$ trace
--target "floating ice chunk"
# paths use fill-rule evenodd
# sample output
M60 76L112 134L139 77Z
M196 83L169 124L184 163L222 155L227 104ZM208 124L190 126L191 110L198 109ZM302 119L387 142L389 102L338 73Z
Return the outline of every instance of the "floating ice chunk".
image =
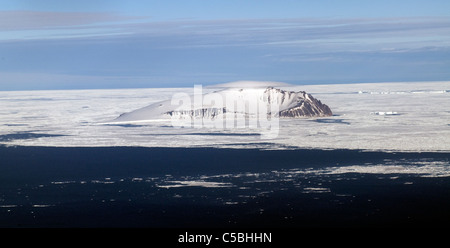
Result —
M113 184L116 182L112 181L108 181L96 180L91 180L91 183L96 184Z
M450 177L450 167L447 162L443 161L444 162L418 162L413 164L407 165L386 165L360 166L357 165L353 166L333 167L327 168L328 172L323 171L324 174L345 174L349 173L368 174L403 174L418 175L422 177ZM398 179L396 178L390 178L393 179Z
M388 115L399 115L399 113L397 112L390 111L388 112L371 112L371 114L378 115L383 115L381 116Z
M328 193L332 191L328 188L314 187L308 187L303 189L303 193Z
M66 184L77 183L74 181L53 181L55 182L51 182L51 184Z
M226 187L230 187L234 186L230 183L214 182L201 181L203 180L196 181L194 180L192 181L168 181L166 182L170 184L168 185L158 185L158 187L165 188L187 187L199 187L216 188Z

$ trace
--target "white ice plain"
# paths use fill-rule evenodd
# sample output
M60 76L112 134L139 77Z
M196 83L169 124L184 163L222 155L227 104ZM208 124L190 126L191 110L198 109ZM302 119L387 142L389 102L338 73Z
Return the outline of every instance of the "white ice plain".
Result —
M334 115L330 117L312 118L281 118L277 138L264 139L260 134L263 130L243 127L237 128L220 128L194 127L174 128L169 120L130 124L115 124L110 122L120 115L165 100L170 100L175 93L192 93L194 88L164 88L142 89L38 91L0 91L0 144L9 145L42 146L82 146L86 147L101 146L185 147L212 147L286 149L297 148L382 150L387 151L450 151L450 82L428 82L412 83L395 83L340 84L330 85L300 85L296 86L278 85L281 89L293 91L305 91L329 106ZM218 89L203 87L205 94Z

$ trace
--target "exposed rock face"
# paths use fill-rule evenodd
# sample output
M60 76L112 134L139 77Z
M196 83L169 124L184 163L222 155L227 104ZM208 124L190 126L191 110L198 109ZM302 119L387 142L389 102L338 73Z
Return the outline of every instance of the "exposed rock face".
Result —
M226 113L226 109L227 108L224 107L220 108L204 108L189 110L172 110L165 113L164 114L172 117L173 116L186 116L193 117L210 118L212 119L218 116L218 115Z
M314 99L316 101L313 105L309 102L302 102L300 106L286 110L280 111L279 113L279 117L322 117L331 116L333 115L331 110L327 105L323 104L318 100Z
M321 117L332 116L332 112L330 108L319 100L313 97L309 94L303 91L298 92L279 90L281 89L267 88L266 92L272 97L278 97L280 108L279 117L289 117L293 118L300 117Z
M276 101L279 106L279 111L278 116L281 117L293 118L304 117L321 117L332 116L332 112L330 108L319 100L316 99L309 94L303 91L296 92L277 89L272 87L268 87L264 92L267 96L269 104L272 101Z

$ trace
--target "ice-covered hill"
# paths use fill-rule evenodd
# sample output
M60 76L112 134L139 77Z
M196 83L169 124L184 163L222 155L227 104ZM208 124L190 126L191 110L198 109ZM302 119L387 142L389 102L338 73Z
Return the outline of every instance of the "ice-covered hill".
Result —
M159 102L131 112L120 115L114 122L137 122L157 120L172 118L206 118L213 119L219 117L226 117L231 115L248 118L255 117L264 108L266 114L281 118L318 117L332 116L332 112L330 108L319 100L304 91L297 92L284 90L271 87L263 88L229 88L205 94L193 94L195 95L180 94L175 96L170 100Z

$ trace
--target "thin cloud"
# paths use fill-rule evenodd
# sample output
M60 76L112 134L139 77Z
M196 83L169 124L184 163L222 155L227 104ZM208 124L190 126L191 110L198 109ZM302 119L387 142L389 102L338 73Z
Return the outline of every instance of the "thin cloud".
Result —
M320 45L327 46L332 43L338 47L344 45L375 45L385 43L408 42L419 43L423 46L435 45L431 39L438 36L440 41L450 41L450 18L436 18L432 17L410 18L323 19L319 18L279 19L246 19L224 20L191 20L156 22L144 17L123 16L112 13L70 12L0 11L0 32L4 35L0 40L41 39L62 39L100 37L107 39L138 39L153 41L161 39L165 48L190 47L205 48L229 46L245 46L304 47ZM373 44L373 39L377 39L377 44Z
M121 35L126 33L117 31L117 24L132 21L140 21L146 17L126 16L105 12L57 12L35 11L0 11L0 32L1 36L0 41L10 41L36 39L61 39L85 37L95 37L109 35Z
M130 31L133 37L152 38L164 37L166 40L172 38L180 45L184 47L245 46L276 46L281 47L294 46L304 46L312 42L316 44L326 44L337 43L354 45L355 43L362 44L374 45L371 40L376 39L377 43L418 42L430 44L438 36L440 41L445 40L450 41L450 18L413 18L393 19L385 18L383 19L344 19L340 20L326 19L306 19L228 20L165 22L153 22L126 24L121 25L121 29Z
M143 17L136 17L124 16L106 12L55 12L33 11L0 11L0 31L13 30L29 30L38 29L61 28L68 28L76 26L97 24L99 23L118 22L139 19Z

